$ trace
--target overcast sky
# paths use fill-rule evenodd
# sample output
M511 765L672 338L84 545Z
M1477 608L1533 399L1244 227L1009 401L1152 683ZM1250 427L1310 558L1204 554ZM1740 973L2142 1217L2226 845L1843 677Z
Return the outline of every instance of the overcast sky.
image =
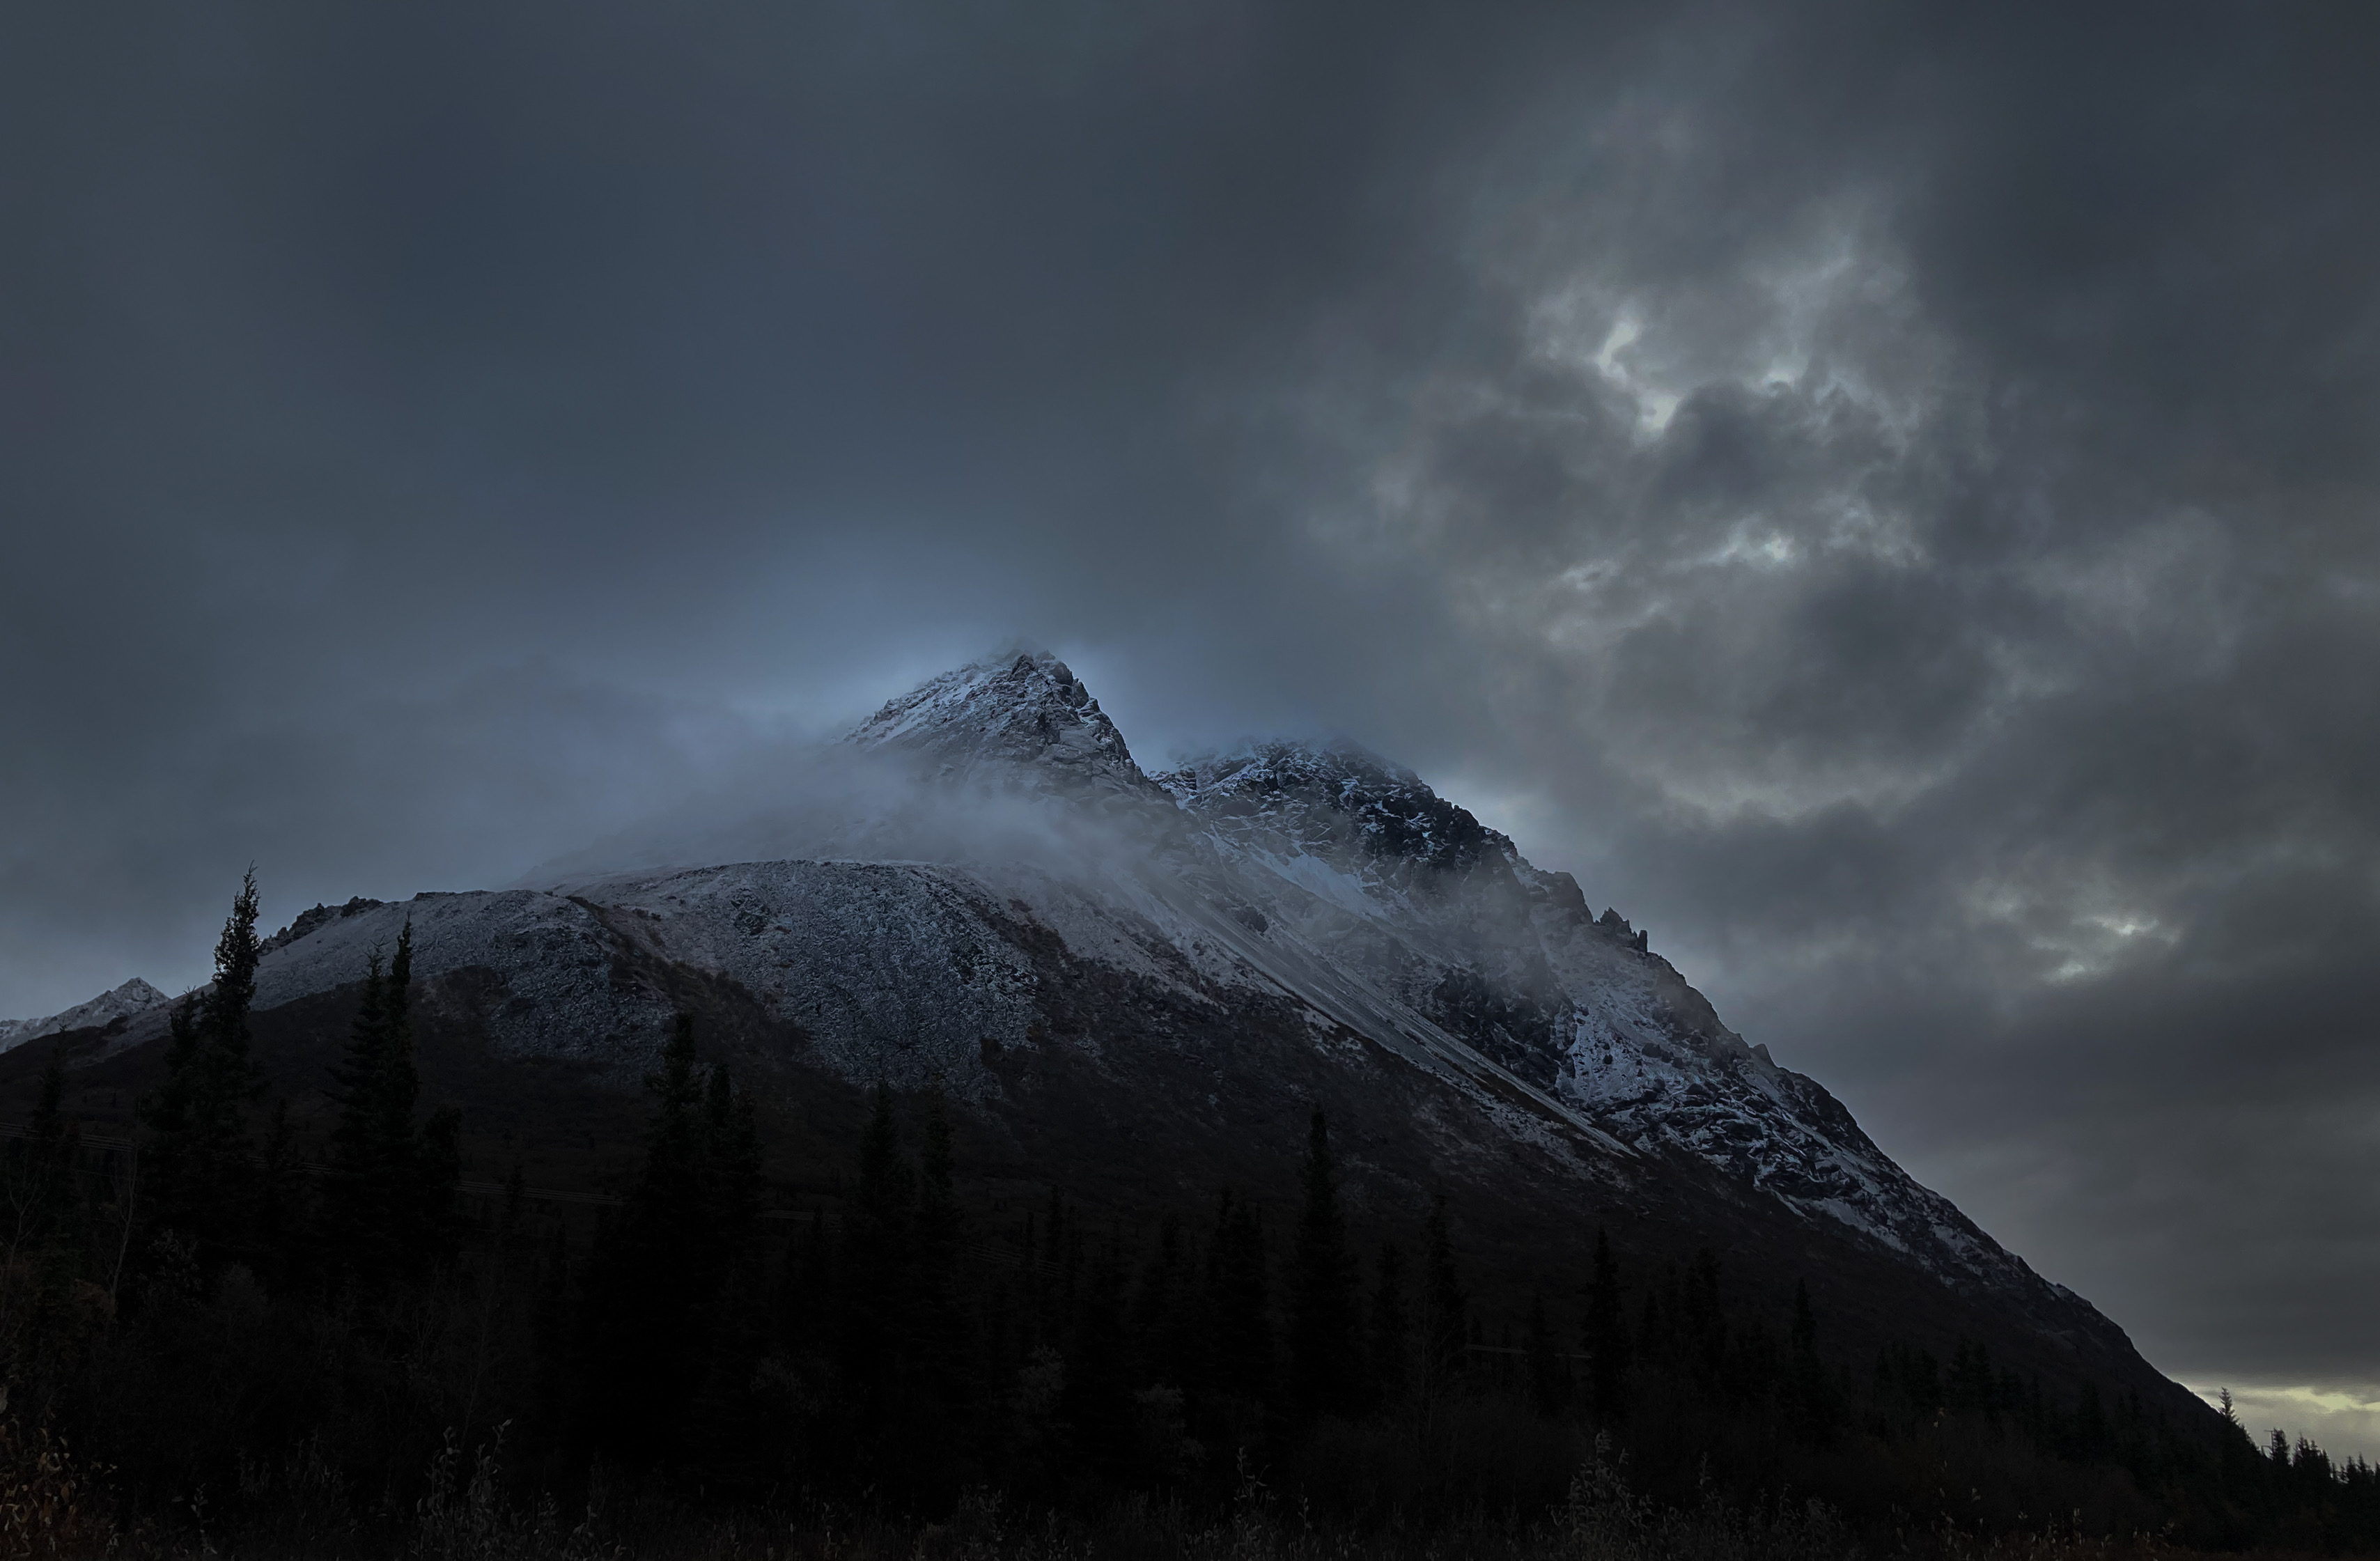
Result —
M274 924L316 900L500 884L681 795L755 747L828 726L1013 635L1068 654L1146 761L1257 728L1343 731L1406 762L1638 922L1742 1033L1835 1090L1886 1147L2046 1274L2098 1301L2163 1369L2343 1447L2379 1448L2380 1342L2380 20L2367 6L1235 4L496 6L12 6L0 52L0 1014L47 1014L130 976L192 982L242 867L256 861Z

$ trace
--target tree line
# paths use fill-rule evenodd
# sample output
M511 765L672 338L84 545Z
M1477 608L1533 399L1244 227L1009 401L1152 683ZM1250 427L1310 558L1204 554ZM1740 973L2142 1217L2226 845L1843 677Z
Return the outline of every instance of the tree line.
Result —
M412 1040L411 933L366 962L320 1141L298 1143L286 1101L266 1105L249 1022L260 948L251 875L217 943L214 984L176 1006L162 1081L140 1104L138 1156L84 1147L63 1112L63 1054L53 1054L29 1131L4 1157L14 1234L0 1270L0 1342L13 1409L114 1467L115 1501L152 1515L211 1501L218 1522L335 1508L350 1525L403 1510L449 1443L503 1438L517 1479L578 1497L609 1480L731 1505L828 1497L932 1518L990 1489L1016 1510L1092 1511L1140 1493L1220 1508L1257 1482L1298 1494L1319 1520L1361 1527L1550 1506L1602 1437L1643 1491L1681 1501L1714 1479L1750 1496L1791 1487L1873 1523L1922 1508L1950 1484L1973 1494L1958 1520L2001 1528L2081 1508L2107 1529L2180 1526L2204 1543L2380 1543L2380 1482L2368 1464L2278 1437L2260 1449L2228 1415L2216 1436L2089 1382L2050 1388L1961 1339L1947 1361L1896 1345L1862 1366L1833 1351L1806 1287L1787 1304L1735 1293L1717 1256L1633 1267L1601 1231L1573 1274L1550 1262L1525 1300L1476 1295L1462 1257L1460 1210L1439 1197L1358 1236L1322 1108L1309 1112L1294 1187L1216 1189L1205 1206L1095 1215L1060 1187L1005 1215L965 1196L949 1103L873 1089L840 1197L788 1207L771 1186L752 1094L680 1015L649 1079L645 1140L621 1202L589 1228L528 1197L516 1171L500 1198L458 1199L460 1119L423 1109Z

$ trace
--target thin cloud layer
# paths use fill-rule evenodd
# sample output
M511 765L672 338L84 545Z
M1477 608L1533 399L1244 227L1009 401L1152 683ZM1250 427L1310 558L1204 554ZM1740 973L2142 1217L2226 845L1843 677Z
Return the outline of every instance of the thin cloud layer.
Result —
M317 899L496 883L764 770L769 757L1015 633L1065 652L1143 756L1271 726L1341 728L1415 766L1635 919L1745 1033L1834 1087L1886 1146L2196 1386L2233 1380L2353 1446L2380 1377L2361 1300L2380 1282L2380 1053L2374 1044L2380 636L2380 325L2372 23L2350 6L1916 6L1814 3L1785 6L977 6L293 12L267 7L12 17L0 55L0 177L14 219L0 252L0 1013L50 1012L133 975L192 981L230 884L252 858L280 915Z

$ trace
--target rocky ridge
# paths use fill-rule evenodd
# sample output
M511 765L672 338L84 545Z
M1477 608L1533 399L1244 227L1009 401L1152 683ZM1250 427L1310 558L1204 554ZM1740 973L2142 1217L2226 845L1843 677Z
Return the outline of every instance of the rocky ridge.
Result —
M2043 1283L1942 1197L1919 1185L1877 1147L1822 1086L1745 1043L1616 909L1594 918L1572 875L1535 869L1508 838L1438 795L1411 772L1343 741L1319 745L1269 741L1196 760L1154 778L1201 827L1204 840L1238 868L1267 934L1324 941L1415 1010L1636 1149L1687 1153L1804 1215L1841 1223L1949 1281L2030 1291Z

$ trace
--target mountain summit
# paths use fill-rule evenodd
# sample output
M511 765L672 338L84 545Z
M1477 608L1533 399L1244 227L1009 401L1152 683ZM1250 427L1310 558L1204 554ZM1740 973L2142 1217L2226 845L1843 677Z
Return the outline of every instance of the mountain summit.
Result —
M409 922L426 1053L469 1058L475 1088L505 1090L504 1120L534 1119L518 1099L563 1088L598 1091L552 1116L574 1122L634 1085L654 1060L673 1013L690 1010L789 1124L856 1106L867 1086L938 1091L964 1114L996 1188L1066 1187L1130 1215L1205 1203L1219 1187L1284 1184L1305 1111L1326 1107L1355 1206L1381 1217L1444 1192L1463 1205L1481 1262L1513 1286L1575 1270L1599 1228L1644 1257L1713 1251L1745 1274L1808 1282L1854 1342L1971 1337L2054 1377L2107 1381L2197 1413L2088 1303L2044 1279L1882 1152L1824 1087L1747 1043L1617 910L1595 914L1571 875L1546 871L1412 772L1352 744L1259 740L1146 775L1088 689L1054 655L1025 650L954 669L889 702L840 741L902 794L897 810L950 823L1025 813L1051 823L1041 849L1008 858L978 834L946 855L799 857L576 875L567 884L318 908L270 943L258 976L259 1027L301 1032ZM146 1008L100 1043L111 1057L152 1053L164 1018Z
M934 777L963 782L993 779L1078 793L1140 794L1149 789L1122 735L1066 664L1043 650L1021 650L946 672L887 704L841 740L861 751L911 755L924 762Z

